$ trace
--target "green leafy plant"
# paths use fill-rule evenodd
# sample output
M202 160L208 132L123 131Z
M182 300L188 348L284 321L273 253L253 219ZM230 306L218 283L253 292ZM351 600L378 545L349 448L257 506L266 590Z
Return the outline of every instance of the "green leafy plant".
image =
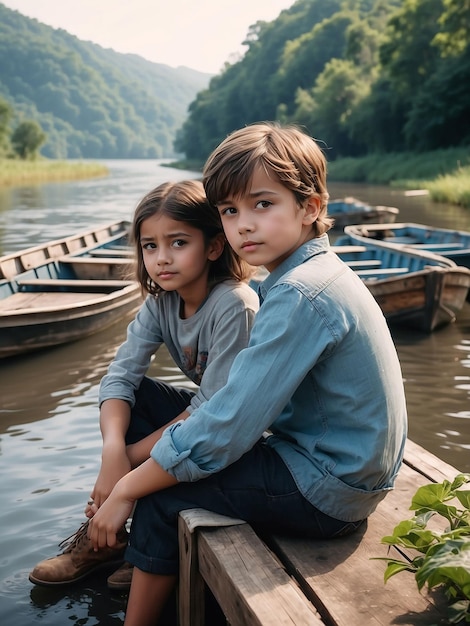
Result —
M433 483L420 487L412 499L410 510L415 511L414 518L400 522L394 529L392 534L382 538L382 542L394 547L403 558L397 559L386 557L381 560L387 560L387 567L384 574L385 583L393 576L402 571L413 572L419 591L426 584L431 589L438 586L442 586L449 602L449 622L453 624L462 623L470 623L470 490L463 487L470 482L470 474L458 474L452 482L446 480L441 483ZM436 515L446 518L448 524L442 533L428 527L429 520Z

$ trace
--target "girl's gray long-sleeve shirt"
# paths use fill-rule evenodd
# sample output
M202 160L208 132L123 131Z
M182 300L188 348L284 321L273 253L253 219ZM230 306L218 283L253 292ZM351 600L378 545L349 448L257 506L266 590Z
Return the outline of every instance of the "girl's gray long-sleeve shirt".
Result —
M258 296L249 285L232 280L228 280L214 286L209 295L194 315L187 319L180 318L181 299L176 292L163 292L158 297L148 296L128 328L126 341L121 345L101 382L99 396L99 404L108 399L123 399L133 406L135 401L135 393L147 371L152 357L161 345L165 345L176 364L187 377L199 387L187 409L190 413L208 399L225 384L232 363L237 353L248 344L249 336L259 304Z

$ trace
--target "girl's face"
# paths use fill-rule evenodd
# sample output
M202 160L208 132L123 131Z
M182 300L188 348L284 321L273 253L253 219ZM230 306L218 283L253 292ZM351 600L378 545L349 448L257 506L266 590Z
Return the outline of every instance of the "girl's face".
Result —
M207 247L202 231L189 225L185 222L177 221L161 213L150 217L143 221L140 228L140 244L142 251L144 265L149 275L155 283L165 291L177 291L184 300L201 303L208 294L208 283L209 263L219 257L223 249L223 237L217 237Z
M249 263L255 266L265 266L268 271L272 271L300 246L313 237L312 225L318 216L320 205L318 200L312 197L303 208L299 206L293 193L278 181L270 177L263 168L259 167L255 171L247 191L244 195L228 197L217 204L227 239L233 250Z

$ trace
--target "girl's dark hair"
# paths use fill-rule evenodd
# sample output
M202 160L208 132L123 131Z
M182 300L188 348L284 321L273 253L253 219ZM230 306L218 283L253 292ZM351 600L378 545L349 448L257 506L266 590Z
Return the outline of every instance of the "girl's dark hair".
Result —
M145 267L140 240L141 222L157 214L163 214L174 220L184 222L197 229L203 233L205 244L209 245L215 236L223 232L219 211L208 203L202 183L193 179L185 181L163 183L145 195L136 207L131 229L132 242L135 248L137 281L141 284L143 294L147 293L155 295L163 291L150 277ZM247 280L253 275L254 269L242 259L225 243L223 252L217 260L210 262L208 279L211 286L226 279Z

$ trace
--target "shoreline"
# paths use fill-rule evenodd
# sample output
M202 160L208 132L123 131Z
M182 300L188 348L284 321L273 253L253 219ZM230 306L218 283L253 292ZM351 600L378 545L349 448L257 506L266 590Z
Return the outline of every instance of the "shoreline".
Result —
M418 189L423 193L428 193L432 201L447 203L470 208L470 166L460 166L450 172L424 178L414 177L412 166L408 171L409 178L384 176L364 166L368 161L369 157L339 160L330 165L330 182L360 182L371 185L378 184L386 185L412 193ZM9 187L104 177L110 175L107 166L95 162L46 160L26 161L14 159L0 159L0 189ZM162 164L162 166L177 169L190 169L194 171L201 171L201 164L182 160ZM362 176L358 174L358 169L362 172Z

